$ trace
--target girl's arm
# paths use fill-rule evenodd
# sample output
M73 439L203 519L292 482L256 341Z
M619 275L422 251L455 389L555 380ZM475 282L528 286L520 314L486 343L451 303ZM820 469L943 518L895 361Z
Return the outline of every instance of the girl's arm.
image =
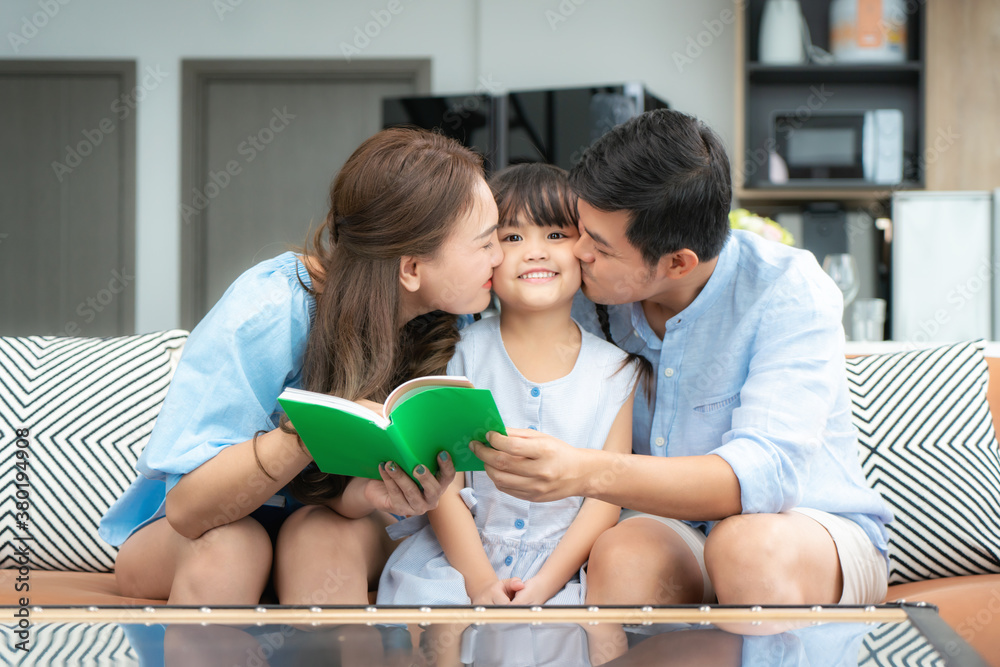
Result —
M559 592L587 560L594 544L601 533L615 525L619 519L620 507L592 498L586 498L563 538L537 574L524 583L524 588L513 597L513 604L542 604ZM633 392L621 407L612 425L603 449L610 452L627 453L631 451Z
M511 586L521 587L519 580L512 584L510 580L500 581L485 552L473 517L459 494L464 485L464 475L456 478L441 496L437 509L427 513L429 521L449 563L463 575L467 592L473 604L497 605L510 603Z

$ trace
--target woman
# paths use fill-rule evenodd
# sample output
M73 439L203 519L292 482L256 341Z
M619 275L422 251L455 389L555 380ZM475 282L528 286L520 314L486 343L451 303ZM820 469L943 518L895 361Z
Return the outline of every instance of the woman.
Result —
M479 312L489 304L492 269L503 259L496 238L497 209L483 176L481 158L448 138L420 130L395 128L376 133L356 150L332 183L330 211L304 254L287 253L254 267L241 276L191 334L149 442L137 465L141 475L103 518L100 535L120 548L116 563L117 580L124 596L167 599L172 604L255 604L271 576L280 603L365 603L392 547L383 529L392 519L386 512L417 515L432 508L455 474L451 462L443 459L436 480L426 469L413 471L423 490L392 462L386 462L381 481L319 474L290 424L281 420L276 398L285 386L302 387L361 401L383 402L391 388L410 377L444 372L457 340L456 314Z

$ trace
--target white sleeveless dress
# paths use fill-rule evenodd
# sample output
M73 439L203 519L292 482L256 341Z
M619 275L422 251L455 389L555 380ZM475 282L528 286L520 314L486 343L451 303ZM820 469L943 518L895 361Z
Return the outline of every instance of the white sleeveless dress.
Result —
M522 376L506 353L500 334L498 317L484 319L465 328L455 354L448 367L449 374L468 376L476 387L491 389L507 428L533 428L579 448L602 449L614 419L632 391L636 375L632 367L621 369L626 356L620 349L582 330L581 349L571 373L547 383L532 383ZM574 497L548 503L533 503L501 493L484 472L466 473L466 486L461 495L474 516L485 551L500 580L516 576L526 580L537 574L581 508L583 497ZM389 527L394 538L413 533L391 555L379 582L377 604L418 604L455 605L471 603L461 575L448 561L427 519L421 515ZM585 571L581 571L546 604L580 605L585 598Z

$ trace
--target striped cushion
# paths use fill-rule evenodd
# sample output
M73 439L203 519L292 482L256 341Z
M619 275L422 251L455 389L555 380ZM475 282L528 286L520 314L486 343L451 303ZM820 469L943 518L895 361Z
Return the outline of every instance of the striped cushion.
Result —
M26 652L20 649L17 644L22 641L15 632L17 628L16 624L1 624L0 654L11 658L17 667L50 667L56 665L78 665L90 667L119 667L128 665L155 664L142 662L136 650L130 642L129 629L137 627L111 623L35 623L31 625ZM159 656L161 665L163 658L162 648ZM158 633L164 634L161 627Z
M113 569L115 550L98 538L97 527L102 514L135 478L134 464L150 433L187 335L183 330L104 339L42 337L0 338L0 488L0 568L18 568L15 549L23 543L18 538L30 535L31 568L41 570L109 572ZM17 506L17 481L27 479L27 505ZM27 428L27 438L18 439L15 432ZM18 459L18 452L27 452L27 458Z
M870 485L884 496L896 518L889 526L890 584L969 574L1000 573L1000 456L986 397L988 370L981 341L906 352L859 357L846 361L852 398L854 422L859 431L861 465Z

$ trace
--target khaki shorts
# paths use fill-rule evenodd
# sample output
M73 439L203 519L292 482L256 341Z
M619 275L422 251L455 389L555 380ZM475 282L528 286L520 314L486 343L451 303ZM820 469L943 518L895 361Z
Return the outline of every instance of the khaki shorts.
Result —
M843 592L839 604L854 605L864 605L881 603L885 597L887 589L887 561L875 547L861 527L853 521L840 516L809 508L797 508L792 510L810 518L822 525L831 536L837 549L844 581ZM701 569L704 585L703 603L715 602L715 592L707 572L704 559L704 546L706 539L705 534L682 521L624 509L618 523L635 518L649 518L659 522L673 530L691 550Z

